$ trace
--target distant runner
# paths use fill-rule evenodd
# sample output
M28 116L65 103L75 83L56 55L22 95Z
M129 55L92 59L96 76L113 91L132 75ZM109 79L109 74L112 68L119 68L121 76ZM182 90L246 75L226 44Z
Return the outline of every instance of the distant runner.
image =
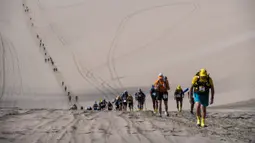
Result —
M121 110L122 108L122 101L120 96L118 95L113 102L115 105L115 109L117 110Z
M190 113L193 114L195 113L193 113L194 107L194 103L195 105L194 98L191 94L190 96L190 92L186 93L188 94L188 96L190 104Z
M88 105L87 110L92 110L92 108L93 107L89 106Z
M137 93L135 93L135 98L138 103L137 108L138 106L138 110L143 110L144 105L146 97L146 96L140 88L139 88Z
M100 109L104 109L106 106L106 101L104 100L100 100L99 104L100 108Z
M122 101L122 107L123 105L122 110L127 111L127 103L128 91L125 90L122 95L121 97Z
M93 110L98 110L99 104L98 106L97 102L96 100L93 106Z
M111 102L109 101L107 104L108 109L110 112L113 108L113 106Z
M129 94L128 93L127 102L128 106L130 111L133 111L133 96Z
M76 104L72 105L69 109L70 110L77 110L78 108Z
M184 93L182 87L179 85L178 85L175 91L174 96L175 101L176 100L177 109L180 113L182 111L182 107L183 103Z
M153 105L154 113L158 113L158 105L157 96L157 92L154 85L153 84L150 90L150 93Z
M107 103L106 99L102 99L104 100L102 102L106 105L108 102Z
M192 84L190 90L190 94L194 96L194 101L196 102L196 107L197 121L197 125L205 128L206 108L208 106L209 100L209 92L211 88L211 97L210 104L213 104L214 98L214 87L212 78L208 75L206 70L205 69L201 69L197 74L197 75L193 77L192 82ZM202 119L201 116L201 105L202 107ZM194 91L194 95L193 94Z
M162 73L161 72L158 76L158 78L154 84L155 87L158 93L157 95L157 99L159 104L159 112L161 117L162 115L162 100L164 100L165 108L165 109L167 116L169 116L168 109L168 90L170 90L169 82L168 81L167 77L164 77Z

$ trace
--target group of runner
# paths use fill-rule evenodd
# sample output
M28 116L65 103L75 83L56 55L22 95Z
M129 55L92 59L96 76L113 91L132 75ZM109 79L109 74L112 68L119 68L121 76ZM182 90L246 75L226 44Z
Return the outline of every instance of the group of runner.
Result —
M183 100L185 92L188 91L188 96L191 106L190 111L193 115L194 104L196 103L196 111L197 125L205 128L206 108L209 104L209 94L211 89L211 97L210 104L213 104L214 98L214 88L213 81L205 69L201 69L200 71L196 73L192 80L191 88L184 91L180 85L177 86L174 93L174 98L176 101L177 109L180 113L182 110ZM159 113L159 116L162 117L162 101L164 104L165 110L165 114L169 117L168 106L168 91L170 90L170 86L167 77L160 73L158 76L158 78L151 87L150 92L151 97L153 105L154 113L157 114ZM132 95L131 95L125 90L124 92L116 97L113 102L102 100L97 104L97 101L93 106L93 110L100 110L104 109L113 110L113 105L115 105L115 110L126 111L128 107L130 111L134 111L134 100ZM136 92L134 96L137 103L137 110L143 110L144 108L146 98L146 94L139 88L137 92ZM202 108L202 113L201 111Z
M92 107L91 106L87 107L87 110L103 110L107 108L108 110L112 110L113 108L113 106L111 102L109 100L108 102L104 99L102 100L100 100L97 104L97 102L96 100Z
M127 111L128 107L130 112L134 110L134 100L132 95L127 92L129 91L125 90L125 91L116 97L113 101L114 102L108 101L108 102L104 99L105 100L100 100L100 102L95 101L93 108L91 106L87 107L87 110L103 110L107 108L109 110L113 110L113 105L115 105L115 110L123 111ZM142 90L142 89L139 88L137 92L136 92L134 96L135 96L135 101L137 101L137 108L138 110L142 110L144 109L145 99L146 101L146 96Z
M150 93L152 100L153 105L154 113L158 113L158 109L159 109L159 113L161 117L162 115L162 100L163 100L165 107L165 112L167 116L169 116L168 109L168 90L170 90L170 88L168 80L166 76L162 76L164 75L161 73L160 73L157 80L156 81L152 86L150 92ZM188 91L188 87L184 92L180 85L178 85L174 93L174 99L176 100L177 110L181 112L182 110L182 102L183 104L184 93ZM192 112L193 114L193 111Z
M116 107L116 111L117 110L127 111L127 106L131 112L132 111L134 110L134 100L132 95L128 93L129 92L125 90L122 94L117 96L114 100L113 103L114 103ZM146 101L146 96L144 92L143 92L141 88L139 88L137 92L134 94L135 100L136 102L137 100L137 108L138 110L142 110L144 109L145 99Z
M206 108L209 104L209 94L211 89L211 95L210 104L213 104L214 100L214 86L213 81L209 74L208 74L206 69L200 69L195 75L192 80L192 83L188 93L188 97L191 105L190 110L190 111L193 115L193 110L195 102L196 104L196 111L197 125L202 127L206 126L205 122L206 114ZM169 81L168 83L168 78L161 73L158 76L158 78L151 88L150 93L152 99L153 107L155 113L159 112L159 115L162 116L162 100L163 100L165 107L165 112L167 116L169 116L168 109L168 90L170 90ZM181 112L182 110L182 106L183 102L184 94L188 89L184 91L180 85L178 85L174 93L174 99L176 100L177 110Z

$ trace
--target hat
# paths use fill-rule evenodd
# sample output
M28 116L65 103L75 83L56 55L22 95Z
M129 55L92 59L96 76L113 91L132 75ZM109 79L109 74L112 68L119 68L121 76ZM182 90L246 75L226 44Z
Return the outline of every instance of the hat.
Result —
M182 89L180 85L178 85L177 88L179 90L181 90Z
M199 73L199 76L207 76L207 71L205 69L201 69Z
M158 73L160 74L157 76L162 77L163 77L163 74L162 73Z

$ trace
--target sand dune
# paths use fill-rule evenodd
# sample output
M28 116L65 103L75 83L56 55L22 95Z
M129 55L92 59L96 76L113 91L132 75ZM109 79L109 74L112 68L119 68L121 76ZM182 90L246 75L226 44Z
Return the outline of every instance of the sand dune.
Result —
M249 111L254 109L254 95L252 90L255 86L254 50L255 42L255 1L251 0L202 0L138 0L119 1L115 0L103 1L75 0L0 0L0 106L4 112L8 111L18 113L12 116L8 114L1 117L1 142L96 142L110 142L114 141L123 142L171 142L210 142L227 141L250 142L254 132L254 125L250 128L240 125L236 132L222 129L222 133L218 136L214 134L220 130L216 127L206 130L203 136L197 128L193 133L191 124L183 125L184 121L178 124L174 123L174 116L159 123L157 118L149 116L145 113L120 113L116 112L90 113L74 113L66 110L74 103L76 95L79 100L78 107L91 105L96 99L104 98L111 100L119 93L126 89L133 93L140 87L147 93L151 85L156 79L159 72L164 73L169 78L171 85L169 104L169 110L175 111L175 103L172 95L176 86L180 84L185 88L190 86L192 76L201 68L206 68L214 80L216 92L215 97L215 102L209 109L212 123L220 122L222 118L216 113L228 110L225 116L232 117L230 110L242 110ZM245 122L249 124L254 118L254 113L249 113L247 118L240 121L230 118L230 125ZM183 116L177 118L186 120L194 119L185 112ZM151 100L147 98L146 107L148 111L152 109ZM160 124L168 124L170 129L166 131L161 129ZM189 109L188 100L185 96L184 109ZM142 114L137 118L143 122L131 118L137 114ZM68 91L72 97L72 101L68 102ZM12 128L17 123L21 123L19 128ZM54 64L47 60L50 56L53 60ZM31 119L31 126L26 122ZM251 130L245 137L246 130ZM239 136L233 136L238 133L242 134ZM156 135L152 139L150 134ZM170 115L176 115L174 111ZM29 11L24 11L27 7ZM56 67L58 71L53 71ZM152 122L156 123L155 127Z

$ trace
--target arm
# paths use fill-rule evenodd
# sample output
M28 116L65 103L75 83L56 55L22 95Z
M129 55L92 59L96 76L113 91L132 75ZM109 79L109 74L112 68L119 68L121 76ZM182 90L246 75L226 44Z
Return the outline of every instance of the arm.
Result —
M175 89L174 96L176 96L177 92Z
M191 97L193 94L193 83L190 88L189 94L190 93L189 97Z
M190 93L190 97L194 96L193 95L194 85L197 81L198 77L196 75L194 78L193 76L192 82L189 93Z
M214 95L215 91L214 86L212 79L210 79L211 89L211 103L209 104L213 104L214 100Z
M176 100L177 91L175 89L174 96L174 100Z
M212 86L211 89L211 104L213 104L214 100L214 86Z
M144 99L146 98L146 94L143 92L142 92Z
M170 87L168 79L165 81L166 87L167 88L165 89L170 90Z

